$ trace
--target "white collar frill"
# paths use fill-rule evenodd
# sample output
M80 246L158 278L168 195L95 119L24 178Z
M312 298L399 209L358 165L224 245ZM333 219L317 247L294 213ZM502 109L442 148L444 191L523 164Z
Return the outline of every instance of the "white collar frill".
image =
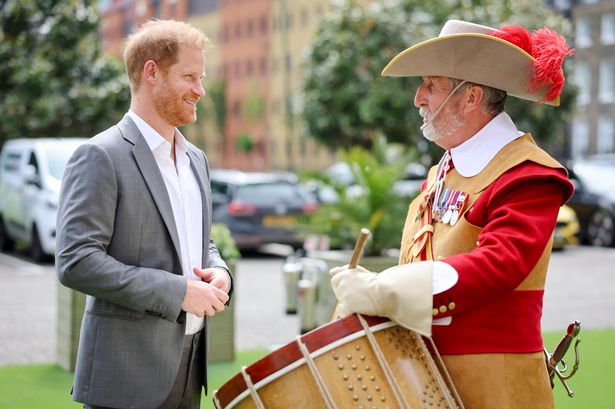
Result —
M450 150L453 163L458 173L465 177L471 177L476 175L482 171L501 149L509 143L525 134L518 130L510 117L506 112L501 112L472 137L460 145Z

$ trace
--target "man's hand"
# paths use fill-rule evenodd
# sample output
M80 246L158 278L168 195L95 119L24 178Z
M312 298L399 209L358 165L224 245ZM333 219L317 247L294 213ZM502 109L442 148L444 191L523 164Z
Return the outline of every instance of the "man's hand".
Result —
M373 272L368 271L362 267L350 269L346 266L331 269L330 274L332 275L331 284L333 290L339 302L338 309L340 316L345 316L354 313L359 313L369 315L384 315L384 312L379 304L377 295L376 282L378 274Z
M346 266L331 270L331 286L339 302L338 310L342 316L354 313L387 317L395 321L403 327L414 330L424 335L431 336L433 298L432 291L432 277L433 261L423 261L416 263L401 265L389 268L380 273L371 272L361 267L350 269Z
M192 313L200 317L207 316L214 316L216 312L224 311L224 304L228 301L229 297L227 293L214 285L206 282L195 280L188 280L186 292L182 306L182 310Z
M194 266L193 272L204 281L218 288L226 293L230 290L231 282L230 276L226 270L222 268L217 267L202 269Z

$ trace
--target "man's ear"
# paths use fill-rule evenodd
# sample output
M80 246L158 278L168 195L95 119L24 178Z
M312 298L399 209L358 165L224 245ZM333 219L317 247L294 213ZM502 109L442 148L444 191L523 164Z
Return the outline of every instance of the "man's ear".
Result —
M155 61L151 60L149 60L144 64L143 71L143 79L147 82L151 84L155 82L156 78L159 73L158 71L158 67Z
M473 86L469 88L469 89L466 95L465 103L464 112L467 113L480 109L484 95L484 89L478 86Z

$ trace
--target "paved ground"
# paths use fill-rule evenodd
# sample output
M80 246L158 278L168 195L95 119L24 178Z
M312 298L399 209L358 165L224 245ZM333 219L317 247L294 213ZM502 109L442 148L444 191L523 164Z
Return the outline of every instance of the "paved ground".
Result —
M582 328L615 328L615 249L606 249L587 247L571 247L564 251L555 253L552 257L550 263L544 302L543 319L542 325L544 330L555 330L563 332L569 323L576 319L581 321Z
M55 361L56 335L55 329L56 321L56 278L51 266L40 266L0 253L0 365L16 363L45 362Z
M0 253L0 365L55 361L56 339L56 296L57 282L53 266L49 263L42 265L31 264L25 260ZM583 328L615 328L615 249L606 250L587 247L571 247L562 252L555 253L551 261L543 320L543 329L561 332L574 319L581 320ZM238 263L236 302L236 348L240 350L254 348L272 348L292 341L299 331L298 317L285 315L285 293L281 267L284 258L272 256L258 256L243 259Z

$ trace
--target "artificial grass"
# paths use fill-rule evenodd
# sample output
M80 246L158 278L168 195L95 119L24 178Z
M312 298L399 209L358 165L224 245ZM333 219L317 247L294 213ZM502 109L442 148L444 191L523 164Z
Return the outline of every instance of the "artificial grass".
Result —
M568 382L575 394L575 398L569 398L561 384L557 380L554 392L557 409L576 409L580 408L603 409L614 409L615 403L611 389L615 383L615 375L611 371L615 366L615 353L611 348L615 343L615 329L582 331L580 337L582 341L580 345L581 358L580 371ZM0 409L77 409L83 406L72 401L69 394L72 382L72 374L66 372L54 364L41 364L0 367ZM267 350L262 349L237 352L235 362L213 363L209 365L210 391L217 389L229 379L240 371L241 365L249 365L267 354ZM544 337L547 348L551 351L563 333L546 333ZM203 399L202 409L213 409L213 405L211 395ZM573 356L570 350L567 356L572 366Z
M612 347L615 343L615 329L601 330L582 330L579 336L581 340L579 345L580 355L580 363L578 371L568 382L575 396L570 398L559 380L555 380L554 396L557 409L577 409L581 408L596 409L615 409L615 399L612 389L615 385L615 374L612 370L615 366L615 352ZM544 333L544 343L548 350L552 352L555 346L564 333ZM574 363L574 354L572 346L565 359L571 368Z
M214 409L215 407L213 403L213 392L218 389L231 378L240 372L242 366L251 364L269 353L268 350L261 349L257 350L252 350L237 352L235 361L230 362L210 363L208 368L209 386L208 397L203 396L201 408L204 409Z

